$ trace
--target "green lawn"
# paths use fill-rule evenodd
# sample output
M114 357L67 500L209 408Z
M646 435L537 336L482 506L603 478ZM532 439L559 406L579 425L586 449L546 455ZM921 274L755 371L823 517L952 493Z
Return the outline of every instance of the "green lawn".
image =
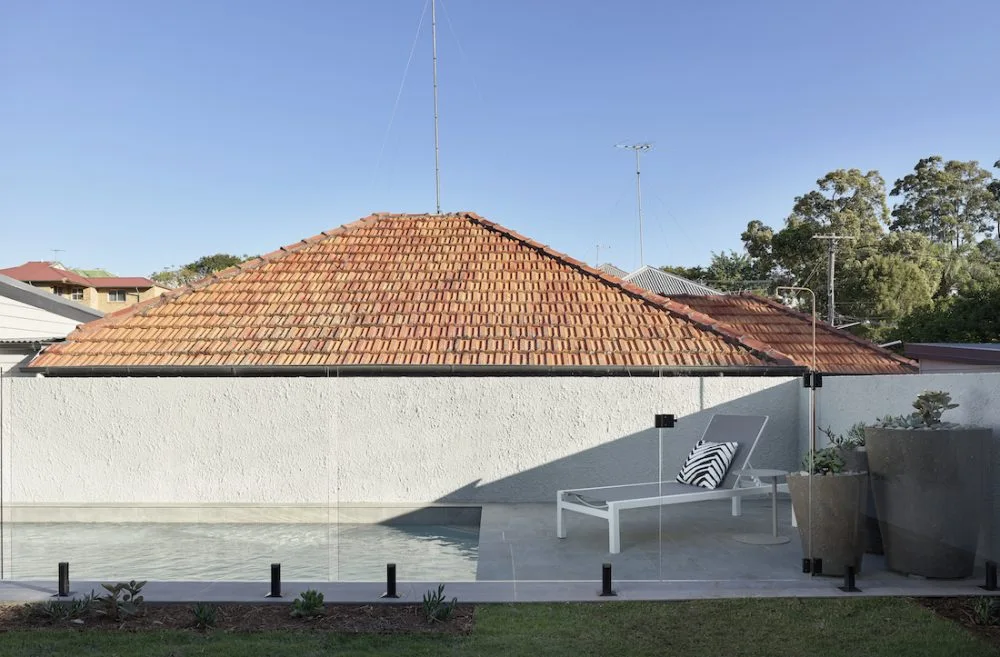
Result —
M776 599L705 601L673 603L627 602L592 604L551 604L479 605L475 631L471 636L352 636L312 633L227 634L219 632L206 635L180 631L128 634L65 631L46 633L11 632L0 635L0 656L192 657L205 655L232 657L306 657L322 655L483 655L546 655L561 656L678 655L686 657L813 655L820 657L902 655L910 657L961 655L965 657L1000 655L998 651L956 625L906 599Z

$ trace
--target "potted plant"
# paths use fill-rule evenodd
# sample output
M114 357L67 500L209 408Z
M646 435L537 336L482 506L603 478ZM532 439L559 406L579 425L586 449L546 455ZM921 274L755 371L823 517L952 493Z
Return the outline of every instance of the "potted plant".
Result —
M789 474L787 480L804 554L811 559L822 559L822 575L843 575L846 567L852 565L859 574L865 547L863 514L867 488L866 473L846 470L844 460L836 447L828 447L807 455L803 463L804 471Z
M853 472L869 472L868 458L865 441L865 423L858 422L851 426L846 435L833 433L832 428L820 429L828 438L830 443L838 452L845 462L845 470ZM865 552L877 555L883 555L883 548L877 513L871 489L870 477L866 475L867 490L865 506L863 510L865 538Z
M910 416L888 416L865 428L865 433L873 494L879 518L887 565L890 570L932 578L962 578L972 576L982 520L987 507L984 500L992 429L965 427L940 420L944 412L957 407L945 391L928 391L919 395L913 405L916 410Z

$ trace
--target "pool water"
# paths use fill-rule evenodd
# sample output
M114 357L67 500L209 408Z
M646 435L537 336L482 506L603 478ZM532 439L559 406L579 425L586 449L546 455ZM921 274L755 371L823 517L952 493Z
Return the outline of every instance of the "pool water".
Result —
M271 563L281 563L283 581L384 581L387 563L396 563L399 581L474 581L476 577L479 535L478 526L464 525L304 524L46 523L4 524L8 532L7 578L16 580L55 579L59 562L69 561L72 580L107 580L268 581Z

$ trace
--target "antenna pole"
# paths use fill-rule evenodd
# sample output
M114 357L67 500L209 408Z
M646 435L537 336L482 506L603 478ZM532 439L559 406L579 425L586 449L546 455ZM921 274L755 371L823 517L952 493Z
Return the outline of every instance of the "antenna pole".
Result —
M431 0L432 18L432 47L433 81L434 123L435 178L436 215L441 213L440 192L439 140L438 113L438 97L437 64L436 23L436 0Z
M640 153L651 150L653 145L650 143L639 143L635 144L620 144L616 147L635 151L636 167L637 210L638 212L639 236L639 255L640 267L644 266L643 241L643 219L641 189L641 180Z
M600 251L603 246L599 243L595 245L596 249L595 267L600 267ZM602 248L611 249L611 247L606 245Z

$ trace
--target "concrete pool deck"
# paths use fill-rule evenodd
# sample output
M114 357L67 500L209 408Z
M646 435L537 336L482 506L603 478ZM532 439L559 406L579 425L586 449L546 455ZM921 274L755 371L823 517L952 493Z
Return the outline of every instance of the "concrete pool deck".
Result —
M982 595L982 575L970 580L944 581L908 577L885 571L883 558L867 554L856 582L862 593L841 593L839 578L815 577L801 573L802 554L797 529L791 526L788 496L779 496L779 534L792 538L787 544L770 546L741 544L732 538L739 533L770 533L771 508L769 499L744 500L742 517L731 517L729 501L641 509L622 514L622 553L609 555L607 524L599 519L571 513L566 516L567 539L555 538L555 504L484 505L482 509L476 582L446 582L446 593L464 602L596 601L609 599L598 597L602 563L611 563L618 600L668 600L741 597L941 596ZM267 573L258 582L220 581L216 582L150 581L143 592L149 602L233 602L266 601ZM321 591L330 604L387 602L380 598L386 587L383 582L287 582L283 582L283 597L272 602L289 601L302 591L311 588ZM0 582L0 601L19 602L51 599L56 592L56 581ZM392 602L419 603L424 592L437 586L438 581L407 582L405 562L397 563L400 597ZM101 591L100 581L73 581L71 564L71 595Z

